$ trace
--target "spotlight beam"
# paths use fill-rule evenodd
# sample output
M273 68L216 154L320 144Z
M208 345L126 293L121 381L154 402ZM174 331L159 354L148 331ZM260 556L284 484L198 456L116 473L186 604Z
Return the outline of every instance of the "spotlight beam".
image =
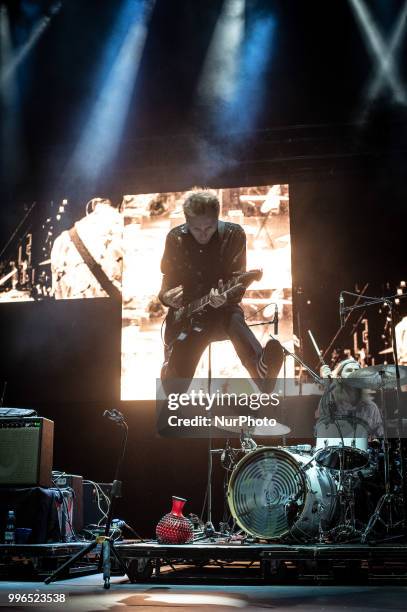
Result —
M156 0L126 0L119 15L112 33L110 42L106 48L105 64L109 64L109 68L103 67L104 81L94 105L80 141L77 146L69 165L67 174L70 178L77 177L82 177L91 182L95 182L104 170L114 158L118 150L131 101L135 83L143 52L148 30L148 25ZM114 60L112 65L112 44L114 48ZM117 49L117 39L121 43Z
M391 35L391 39L388 47L388 51L380 68L380 73L379 71L371 84L368 91L368 99L372 99L376 98L384 83L386 73L383 66L388 64L391 59L396 53L401 42L406 27L407 9L407 1L406 1Z
M21 48L15 53L13 55L6 64L0 79L0 88L5 87L37 43L50 24L52 17L58 14L62 7L62 2L55 2L49 9L49 14L42 17L36 22L27 40ZM1 10L6 10L3 6Z
M2 162L0 170L0 176L7 177L7 181L14 179L18 165L18 161L21 156L20 145L18 90L16 78L16 74L12 71L8 79L0 78L0 115L1 119L0 126L0 154L2 158ZM13 50L9 19L7 10L3 4L0 8L0 66L9 66L13 59Z
M198 88L198 96L206 103L220 102L227 103L232 99L235 91L241 46L244 34L245 14L245 0L224 0L223 7L215 28L203 69Z
M376 79L379 79L379 83L372 92L377 96L378 92L384 87L384 83L387 82L391 89L396 100L401 103L406 104L407 102L406 92L400 79L395 62L395 51L400 42L393 40L394 50L391 50L391 44L386 44L365 4L362 0L350 0L352 8L361 28L365 42L372 58L376 64ZM400 15L393 38L395 37L399 29L402 31L397 35L400 39L404 30L406 13L405 6Z

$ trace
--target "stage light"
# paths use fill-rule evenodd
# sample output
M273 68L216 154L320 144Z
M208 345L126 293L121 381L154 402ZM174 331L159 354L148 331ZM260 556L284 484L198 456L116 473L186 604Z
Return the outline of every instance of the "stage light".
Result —
M368 101L372 101L388 86L392 93L393 97L398 103L407 104L407 97L405 89L398 72L397 66L401 42L406 29L407 7L407 1L405 1L395 25L392 33L387 43L379 30L371 14L365 4L363 0L350 0L350 4L361 29L367 48L375 65L375 74L368 88L366 97Z
M149 22L156 0L126 0L122 6L105 49L105 53L102 63L101 76L98 80L98 94L89 118L68 169L69 178L82 177L88 181L88 185L92 185L113 160L118 150L130 104L147 34Z

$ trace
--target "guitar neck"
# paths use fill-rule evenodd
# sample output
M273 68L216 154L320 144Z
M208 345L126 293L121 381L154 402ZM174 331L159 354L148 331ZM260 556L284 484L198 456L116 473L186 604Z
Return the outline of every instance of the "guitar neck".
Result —
M187 318L200 311L204 308L209 305L210 301L210 292L204 296L190 303L183 309L181 318ZM232 291L241 281L241 277L240 276L233 279L229 280L220 292L220 295L226 295Z

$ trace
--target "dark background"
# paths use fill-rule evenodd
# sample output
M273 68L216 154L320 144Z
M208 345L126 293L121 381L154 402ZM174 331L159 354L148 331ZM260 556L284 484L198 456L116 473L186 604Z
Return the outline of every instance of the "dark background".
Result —
M36 224L46 213L50 200L70 199L70 210L67 223L82 215L84 204L92 195L106 195L120 200L122 194L182 190L198 184L219 187L281 183L290 184L294 303L296 330L303 340L304 358L315 368L316 358L305 331L310 328L324 349L339 327L338 292L369 284L370 295L391 294L406 275L405 236L406 220L406 108L395 101L390 90L385 88L375 103L367 104L364 97L366 86L376 69L347 0L247 1L247 23L260 11L273 16L277 22L271 60L266 70L258 120L250 132L240 133L238 124L230 136L216 134L204 109L196 104L195 92L200 72L221 6L222 1L157 0L124 134L116 160L91 192L88 185L60 181L93 104L93 79L118 6L117 0L64 0L62 8L19 71L20 109L19 161L12 172L5 171L7 151L2 151L0 179L1 216L0 244L5 245L30 203L37 200ZM130 436L124 469L124 496L119 513L148 536L156 520L169 509L171 494L183 495L191 500L185 510L200 512L205 492L206 470L206 442L202 440L164 440L156 437L154 403L143 402L121 403L112 396L86 401L96 389L71 403L62 401L59 388L47 378L46 397L38 406L39 412L55 421L55 468L77 473L101 482L112 479L119 437L114 425L102 418L103 409L120 406L129 420ZM383 37L389 38L404 3L396 0L365 1ZM15 42L23 41L29 27L20 2L8 0ZM383 314L373 309L369 313L371 342L377 352L383 348ZM22 376L33 377L32 363L42 359L27 341L27 360L17 366ZM397 65L403 86L407 81L405 61L407 36L402 37ZM18 403L15 385L8 385L9 403L35 405L39 400L35 393ZM105 353L97 353L114 388L116 360L109 371L108 344ZM9 343L3 343L3 360L12 372L16 363ZM222 470L216 466L216 505L220 515ZM14 337L4 316L0 313L2 337ZM95 360L90 346L82 347L81 360ZM60 356L71 345L59 337ZM352 345L348 329L344 329L342 343ZM36 3L44 11L50 3L45 1ZM83 389L84 380L78 380L75 389ZM401 305L399 315L404 314L407 306Z

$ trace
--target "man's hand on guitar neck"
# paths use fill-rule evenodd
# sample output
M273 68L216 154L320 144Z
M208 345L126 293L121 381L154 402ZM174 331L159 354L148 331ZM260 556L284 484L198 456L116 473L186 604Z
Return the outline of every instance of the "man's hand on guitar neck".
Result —
M183 293L182 284L176 287L168 290L162 295L163 302L167 305L171 307L176 309L182 307L182 301Z
M218 308L222 306L226 303L227 299L227 294L225 293L222 294L223 288L223 281L222 279L218 281L218 289L212 288L209 295L209 304L214 308Z
M217 289L212 289L209 295L209 302L212 307L217 308L222 307L227 301L234 302L239 302L244 294L246 288L240 283L227 292L223 293L224 287L223 280L219 280Z

